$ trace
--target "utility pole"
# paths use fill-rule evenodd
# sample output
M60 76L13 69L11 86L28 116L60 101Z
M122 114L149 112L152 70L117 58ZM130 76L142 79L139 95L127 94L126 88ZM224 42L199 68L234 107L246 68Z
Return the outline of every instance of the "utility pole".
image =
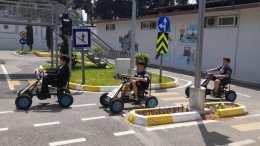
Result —
M131 48L130 61L130 65L129 74L131 75L135 75L135 69L134 71L135 63L135 39L136 23L136 0L132 0L132 23L131 38L132 36L131 41Z

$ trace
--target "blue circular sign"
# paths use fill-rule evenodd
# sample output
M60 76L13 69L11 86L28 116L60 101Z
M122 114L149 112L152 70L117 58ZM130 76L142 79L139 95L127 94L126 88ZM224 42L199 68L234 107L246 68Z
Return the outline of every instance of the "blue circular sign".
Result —
M26 45L26 39L22 38L19 40L20 44L24 45L25 43Z
M170 26L170 22L169 18L165 16L161 16L158 20L158 25L157 23L158 29L162 32L167 32L169 30Z

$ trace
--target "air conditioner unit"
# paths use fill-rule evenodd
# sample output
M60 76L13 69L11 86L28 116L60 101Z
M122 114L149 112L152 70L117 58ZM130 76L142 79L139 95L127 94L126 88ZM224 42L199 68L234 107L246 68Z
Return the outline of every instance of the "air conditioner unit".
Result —
M215 18L214 17L210 17L209 19L208 17L207 23L208 25L213 26L215 23Z

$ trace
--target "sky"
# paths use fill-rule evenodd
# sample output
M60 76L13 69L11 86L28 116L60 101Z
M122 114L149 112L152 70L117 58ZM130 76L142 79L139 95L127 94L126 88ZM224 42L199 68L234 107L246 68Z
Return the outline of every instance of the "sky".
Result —
M82 10L83 16L83 21L86 21L87 15L84 10ZM189 3L195 3L197 1L193 0L189 0Z

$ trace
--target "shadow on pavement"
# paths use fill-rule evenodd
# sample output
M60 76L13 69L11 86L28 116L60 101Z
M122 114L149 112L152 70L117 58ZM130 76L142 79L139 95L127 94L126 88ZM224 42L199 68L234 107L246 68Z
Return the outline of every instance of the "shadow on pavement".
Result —
M57 102L57 104L43 103L39 103L38 105L32 106L27 110L15 110L15 112L23 112L27 113L32 112L62 112L60 111L64 110L64 108L60 107L58 104ZM71 108L66 108L66 109L70 109Z
M226 145L232 142L233 141L227 140L231 137L226 136L214 131L213 132L209 132L205 126L204 124L198 123L198 126L200 130L202 136L205 144L208 145ZM196 122L200 122L202 121L198 121Z

